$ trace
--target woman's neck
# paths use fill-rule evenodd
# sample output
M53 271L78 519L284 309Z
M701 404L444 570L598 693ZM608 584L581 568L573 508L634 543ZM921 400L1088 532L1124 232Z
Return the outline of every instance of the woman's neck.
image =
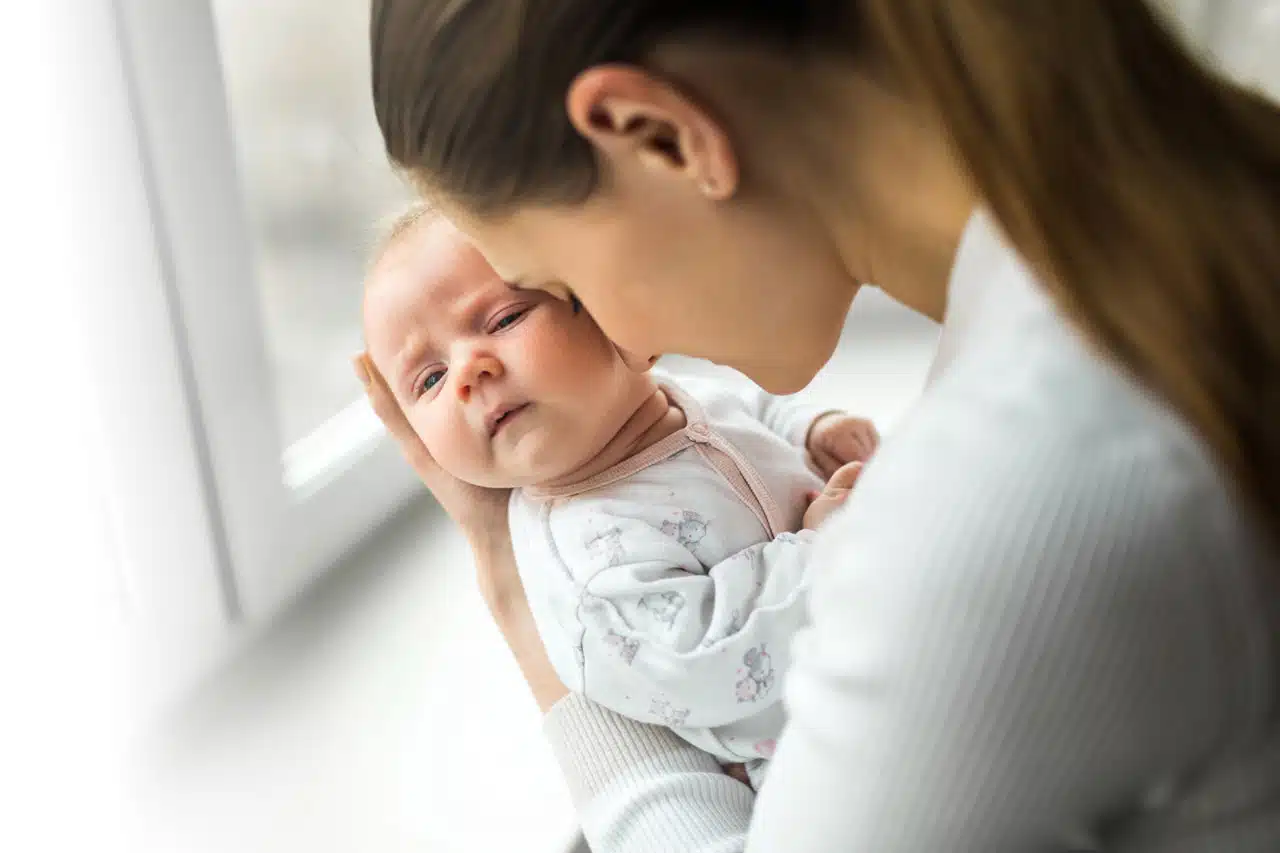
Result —
M684 413L676 407L661 388L649 382L648 393L642 396L636 408L600 452L572 471L551 481L540 484L540 488L558 488L587 480L625 461L685 427L686 421Z
M824 224L850 275L856 281L875 285L896 301L939 323L944 320L951 271L961 239L979 201L975 187L948 144L945 129L925 110L902 97L896 90L855 75L844 93L856 110L837 113L827 138L838 142L823 158L833 165L824 172L809 174L796 185L810 187L809 201ZM875 134L864 131L874 125Z
M976 207L969 199L958 199L945 210L935 210L932 215L920 215L907 224L887 216L874 233L848 218L835 221L834 237L847 268L859 280L874 285L900 304L940 324L945 319L951 275L962 238Z

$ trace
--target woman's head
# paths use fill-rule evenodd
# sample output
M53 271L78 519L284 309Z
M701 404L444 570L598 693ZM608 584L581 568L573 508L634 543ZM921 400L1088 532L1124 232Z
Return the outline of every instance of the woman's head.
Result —
M862 49L861 22L849 3L801 3L485 0L390 0L375 3L373 29L375 107L392 158L474 239L497 270L516 286L574 291L618 345L635 352L681 352L736 366L773 391L797 391L827 362L859 283L872 279L903 301L938 315L950 253L972 205L938 133L922 133L923 119L878 72L876 56ZM834 194L833 183L854 191Z
M1280 527L1280 252L1280 114L1273 105L1204 69L1143 0L375 0L372 31L374 103L389 153L470 232L503 275L529 277L528 285L575 289L611 336L630 349L669 348L733 364L776 391L804 384L830 350L858 282L871 281L932 316L940 314L948 265L973 197L981 198L1085 336L1178 409L1200 432L1273 528Z

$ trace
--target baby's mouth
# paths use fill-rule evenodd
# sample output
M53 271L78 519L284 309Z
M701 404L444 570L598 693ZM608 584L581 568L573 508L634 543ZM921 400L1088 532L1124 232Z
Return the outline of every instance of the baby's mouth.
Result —
M524 403L525 404L507 405L501 406L490 413L487 417L487 424L490 438L494 437L532 404Z

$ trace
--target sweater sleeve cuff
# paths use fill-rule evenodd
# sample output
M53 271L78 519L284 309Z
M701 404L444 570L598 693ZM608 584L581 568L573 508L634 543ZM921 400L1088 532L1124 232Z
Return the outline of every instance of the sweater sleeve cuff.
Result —
M724 773L714 758L682 740L665 728L639 723L616 714L574 693L558 702L544 718L545 731L568 784L590 848L605 853L649 853L660 850L678 850L693 853L742 853L755 800L752 790Z
M635 721L617 714L574 692L554 705L544 718L544 731L570 788L575 804L582 805L621 781L640 773L651 775L690 773L722 773L721 768L713 757L685 742L668 729Z

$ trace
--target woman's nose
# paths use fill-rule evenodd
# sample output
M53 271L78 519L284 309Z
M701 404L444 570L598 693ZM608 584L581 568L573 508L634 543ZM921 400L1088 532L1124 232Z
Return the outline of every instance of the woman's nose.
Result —
M460 401L468 402L477 389L485 382L500 378L504 371L500 360L488 353L471 351L464 355L456 374L456 385Z
M646 372L657 362L659 356L646 356L623 348L615 344L614 346L626 366L635 372L641 373Z

